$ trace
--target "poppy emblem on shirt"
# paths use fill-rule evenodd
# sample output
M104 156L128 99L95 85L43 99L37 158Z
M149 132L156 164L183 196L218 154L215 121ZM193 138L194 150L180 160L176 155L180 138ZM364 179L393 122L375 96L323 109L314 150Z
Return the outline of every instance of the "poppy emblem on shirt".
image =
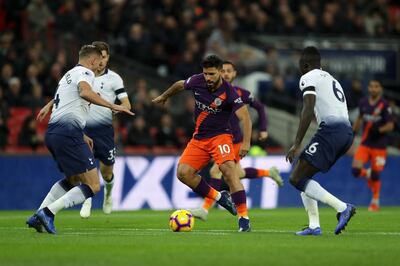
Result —
M215 98L214 103L216 106L220 106L222 104L222 100L219 98Z

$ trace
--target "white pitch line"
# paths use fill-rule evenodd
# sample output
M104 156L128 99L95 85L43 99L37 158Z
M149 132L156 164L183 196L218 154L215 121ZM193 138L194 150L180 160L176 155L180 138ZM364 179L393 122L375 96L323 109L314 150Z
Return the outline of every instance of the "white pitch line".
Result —
M105 234L103 235L111 234L109 235L115 234L115 232L123 233L124 232L131 232L135 234L141 233L142 234L156 234L167 233L171 231L169 229L155 228L115 228L111 229L107 228L79 228L77 232L66 232L61 234L71 234L69 235L78 234ZM199 230L191 232L193 234L204 234L227 235L232 234L238 232L235 230L217 229L212 229L208 230ZM396 236L400 236L400 232L355 232L347 231L345 235L373 235ZM262 229L258 230L252 230L253 233L269 233L290 234L294 234L294 231L288 230ZM0 230L32 230L31 228L23 227L0 227ZM76 231L78 228L66 227L61 227L61 231ZM125 234L128 235L133 235L131 234Z

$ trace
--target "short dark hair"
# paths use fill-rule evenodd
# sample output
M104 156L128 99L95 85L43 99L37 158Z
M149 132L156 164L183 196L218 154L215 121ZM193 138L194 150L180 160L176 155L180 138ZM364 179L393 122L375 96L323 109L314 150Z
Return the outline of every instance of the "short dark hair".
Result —
M91 45L83 45L80 50L79 53L79 58L83 58L88 56L94 54L101 56L102 55L101 51L97 46Z
M305 63L309 65L316 66L320 66L321 64L321 56L317 48L313 46L309 46L305 48L304 48L301 55L301 60Z
M101 51L105 50L109 56L110 53L109 50L110 52L109 46L106 42L100 41L96 41L92 42L92 45L98 47Z
M223 60L223 65L227 64L232 66L235 71L237 70L236 67L236 66L232 61L226 60L224 62Z
M203 60L202 64L202 68L210 68L214 67L218 69L221 69L223 64L223 62L218 56L214 55L209 55Z

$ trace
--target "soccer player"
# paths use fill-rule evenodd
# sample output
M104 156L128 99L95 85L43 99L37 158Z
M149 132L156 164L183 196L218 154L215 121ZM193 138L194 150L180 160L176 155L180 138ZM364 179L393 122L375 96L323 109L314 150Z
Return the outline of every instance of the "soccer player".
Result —
M300 148L301 143L315 113L319 128L309 143L302 152L290 176L290 183L300 191L302 200L309 218L309 226L295 234L300 235L322 235L319 220L318 205L317 201L322 202L334 208L337 212L338 223L334 231L335 234L340 234L355 213L356 209L353 205L344 203L322 187L312 177L319 172L327 172L330 168L349 148L352 144L353 138L353 131L348 117L348 113L345 96L342 88L339 82L332 76L328 72L321 70L321 58L318 49L314 47L306 47L302 52L299 63L300 71L303 74L299 83L300 89L303 95L303 106L300 119L299 127L296 135L295 142L288 152L286 158L291 164Z
M185 80L177 81L163 93L152 101L156 103L164 104L168 98L184 90L191 90L195 99L195 116L196 122L194 134L184 151L178 164L177 175L180 181L187 185L195 192L201 196L210 198L229 211L234 215L238 214L239 232L250 232L250 224L246 202L246 194L238 176L236 170L235 156L232 139L232 134L229 122L232 115L236 115L243 124L243 142L239 152L240 157L244 157L250 148L251 128L251 122L247 108L240 97L231 85L221 77L222 60L213 54L205 58L202 63L203 73L194 75ZM209 162L212 157L217 164L231 190L232 203L228 192L224 191L219 192L213 188L197 173Z
M240 179L249 178L258 178L268 176L275 180L279 186L283 186L283 181L276 166L269 169L258 169L249 167L244 169L241 166L239 162L240 160L239 151L243 140L243 136L237 116L232 116L230 121L233 137L233 146L236 159L236 172ZM233 86L233 87L246 105L247 104L257 110L260 130L259 140L266 140L268 136L266 128L266 116L263 104L253 98L248 90L246 90L237 86ZM237 73L235 66L231 61L224 61L223 66L221 71L223 79L232 85L233 82L236 77ZM205 221L207 218L209 209L213 206L214 200L206 197L201 208L191 210L191 212L195 217ZM217 190L220 190L222 183L222 174L217 164L215 162L210 171L210 185Z
M85 134L93 140L93 147L94 157L100 161L100 170L105 184L104 188L103 213L110 214L112 210L112 196L111 194L114 181L113 168L116 153L114 139L114 130L112 124L113 115L111 109L96 105L90 107L85 129ZM120 101L122 106L131 109L131 105L127 94L124 88L123 81L119 75L113 71L107 68L110 55L108 43L97 41L91 44L101 49L102 59L99 67L95 72L96 77L94 78L93 90L103 98L110 102L114 102L117 97ZM82 218L88 218L91 213L92 198L88 198L82 206L80 213ZM51 100L40 112L41 117L45 116L51 111L53 104Z
M115 161L116 150L114 140L114 130L112 124L113 114L109 108L94 105L90 107L87 123L84 131L86 135L93 139L93 147L94 157L100 161L100 169L104 182L103 213L110 214L112 210L112 189L114 181L113 168ZM99 68L96 72L96 77L94 80L93 90L109 102L115 102L117 97L122 105L130 110L131 106L128 96L125 90L122 78L115 72L107 68L107 66L110 56L108 43L98 41L91 43L102 51L102 60ZM80 213L82 218L89 218L91 211L92 199L88 198L82 206Z
M368 87L369 96L362 99L359 104L359 115L353 126L354 133L357 133L363 124L363 130L361 144L358 148L353 160L352 167L352 172L355 177L360 178L366 178L368 186L372 192L372 199L368 209L370 211L379 211L379 197L381 185L380 174L383 170L385 165L387 154L386 149L388 141L387 133L394 129L394 122L391 114L391 110L387 101L382 97L383 89L381 83L377 80L370 80ZM371 169L363 168L367 162L371 162Z
M66 73L59 82L54 99L54 105L45 138L46 145L57 163L61 171L65 173L66 178L59 181L54 184L47 195L36 213L27 220L28 226L34 228L39 232L43 232L43 227L48 233L55 234L56 230L54 223L55 215L62 209L72 207L82 203L88 198L92 196L99 191L100 187L97 171L91 147L93 144L92 140L83 134L89 107L89 103L100 105L117 112L124 112L133 115L126 107L114 104L105 100L92 90L95 75L94 73L99 67L102 57L100 49L92 45L84 45L79 52L79 61L77 65Z

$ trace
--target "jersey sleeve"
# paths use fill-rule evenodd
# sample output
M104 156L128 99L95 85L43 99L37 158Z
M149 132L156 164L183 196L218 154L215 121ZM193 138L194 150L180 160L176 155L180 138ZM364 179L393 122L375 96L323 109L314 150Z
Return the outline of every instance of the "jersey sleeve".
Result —
M115 75L113 87L114 92L118 99L120 100L124 98L128 97L128 95L124 87L124 84L122 79L118 74L116 75Z
M303 95L304 96L308 94L311 94L316 95L316 91L315 91L317 80L315 76L313 73L309 73L311 72L307 73L301 77L299 83L299 87Z
M194 75L190 77L184 81L184 89L187 90L192 90L193 86L196 82L197 76L199 75Z
M91 70L87 69L81 69L77 76L77 83L75 84L78 84L83 81L87 82L90 86L93 86L93 82L95 77L94 73Z
M228 102L232 105L232 111L234 112L239 109L243 106L244 106L244 103L242 99L236 91L232 88L230 88L229 98Z
M382 111L382 121L383 119L384 123L386 123L394 121L394 116L393 118L392 110L388 103L385 103L384 109Z

